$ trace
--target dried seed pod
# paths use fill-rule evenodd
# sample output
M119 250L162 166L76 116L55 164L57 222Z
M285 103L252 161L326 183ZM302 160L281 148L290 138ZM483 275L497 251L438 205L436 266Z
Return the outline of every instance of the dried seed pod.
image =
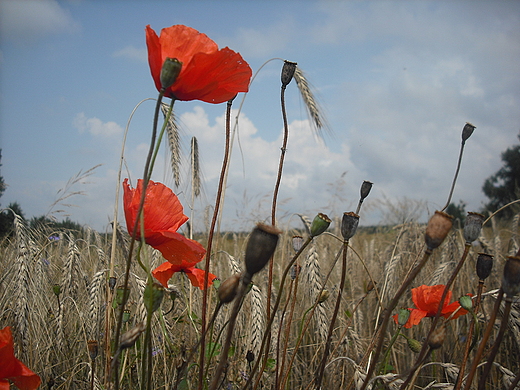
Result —
M246 270L249 278L261 270L262 270L274 253L277 245L279 236L282 232L274 226L260 223L253 229L246 246L245 257Z
M478 276L481 281L485 280L490 274L492 270L493 264L493 256L485 253L479 253L478 256L476 266L476 271Z
M325 214L321 213L319 213L314 219L311 224L310 230L310 234L313 238L321 234L327 230L331 223L331 219Z
M361 188L360 189L360 200L363 201L369 194L371 190L373 183L365 180L362 184Z
M252 350L248 350L246 354L246 360L250 363L252 363L254 360L254 352Z
M468 122L466 122L462 132L462 139L464 143L472 134L476 127L472 124Z
M135 327L124 333L121 337L120 349L126 349L132 347L141 334L143 333L146 328L146 326L144 322L139 322Z
M342 219L341 232L343 237L345 241L349 240L356 232L358 225L360 216L352 212L345 212Z
M440 348L444 342L444 341L446 337L446 325L443 323L434 330L429 339L428 342L429 347L433 350Z
M235 297L237 293L240 282L240 274L238 273L231 276L222 282L218 290L218 297L221 303L228 303L232 301Z
M282 88L284 88L290 83L293 78L296 69L297 63L285 60L284 63L281 74L281 78Z
M91 360L95 360L98 355L98 342L95 340L89 340L88 339L87 344L89 355Z
M504 270L502 280L502 288L507 298L512 298L520 292L520 257L514 256L508 257L504 266Z
M443 242L450 230L452 226L452 221L453 217L443 212L439 211L435 211L434 215L430 219L427 226L425 234L425 239L428 250L432 251L436 248Z
M296 235L292 237L292 241L293 249L295 252L298 252L301 248L303 246L304 240L302 236L300 236Z
M143 298L144 304L148 312L151 313L155 312L160 306L164 296L165 288L160 284L156 282L147 285L144 291Z
M327 290L322 290L318 298L318 303L320 304L325 302L330 296L330 292Z
M375 287L377 283L372 280L370 280L366 286L365 289L365 293L371 292Z
M182 68L182 63L176 58L168 58L164 62L161 69L160 77L161 87L165 89L169 88L176 80Z
M469 212L465 220L464 227L464 239L468 244L478 239L479 238L483 223L485 219L484 215L477 213L473 212Z
M115 277L110 277L109 280L108 285L109 283L109 288L113 293L114 288L116 284L117 278Z

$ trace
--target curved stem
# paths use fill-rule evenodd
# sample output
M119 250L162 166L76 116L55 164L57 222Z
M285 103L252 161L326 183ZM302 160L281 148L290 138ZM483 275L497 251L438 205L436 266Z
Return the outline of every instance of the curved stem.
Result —
M441 211L443 211L448 207L451 200L456 182L460 169L463 154L464 144L465 146L465 141L463 140L461 144L461 145L458 162L455 175L452 184L448 198L446 205L445 205Z
M224 179L226 172L229 158L230 140L230 119L231 115L232 99L227 102L225 134L225 148L224 155L216 198L214 212L208 237L208 242L206 250L203 298L202 302L201 331L202 336L200 342L199 373L199 380L198 389L202 390L203 384L203 376L204 372L206 325L208 302L208 292L209 272L214 231L219 212L224 183Z

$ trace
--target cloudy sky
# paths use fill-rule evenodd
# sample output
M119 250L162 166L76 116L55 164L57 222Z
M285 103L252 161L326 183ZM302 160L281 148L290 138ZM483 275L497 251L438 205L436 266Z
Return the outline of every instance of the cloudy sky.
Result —
M468 211L478 211L486 200L481 190L484 180L501 167L500 153L518 141L520 119L520 2L514 1L240 1L176 1L0 0L0 120L1 174L8 186L0 201L2 208L16 200L28 217L50 213L61 219L66 213L71 219L104 231L113 215L120 152L125 128L134 107L144 99L157 97L148 66L144 28L149 23L154 30L182 23L205 33L219 44L240 52L255 72L271 59L258 73L243 104L233 151L223 218L224 228L248 229L255 221L268 218L281 145L280 80L281 58L297 62L312 84L331 131L321 140L315 137L295 83L289 84L286 93L290 133L280 197L280 226L297 222L296 212L311 216L320 211L332 217L355 208L363 179L374 182L373 190L361 214L364 224L376 224L388 217L389 209L421 204L422 219L446 202L460 149L462 128L467 121L478 127L467 143L453 202L465 201ZM183 143L183 180L177 191L189 216L190 194L188 155L191 136L198 139L205 191L194 205L194 223L202 229L205 209L214 202L223 152L225 104L213 105L201 102L177 102L175 108ZM154 100L146 100L138 107L131 121L126 144L123 177L140 178L151 132ZM166 155L161 156L152 179L174 186ZM100 164L87 179L67 188L69 179ZM82 192L52 207L63 194ZM244 96L239 96L235 104L236 109Z

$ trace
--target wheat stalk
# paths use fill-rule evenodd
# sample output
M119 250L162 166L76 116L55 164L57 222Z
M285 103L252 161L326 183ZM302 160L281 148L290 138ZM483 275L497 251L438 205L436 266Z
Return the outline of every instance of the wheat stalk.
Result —
M176 121L176 117L172 111L166 126L167 137L168 141L168 145L170 152L170 162L174 179L175 185L177 188L180 184L180 156L181 152L180 143L180 138L178 128ZM170 108L169 104L161 103L161 110L164 116L166 117Z
M317 134L321 136L321 131L328 128L326 121L323 116L319 105L315 97L310 84L304 74L302 70L298 67L295 68L294 78L296 82L309 116L311 125Z

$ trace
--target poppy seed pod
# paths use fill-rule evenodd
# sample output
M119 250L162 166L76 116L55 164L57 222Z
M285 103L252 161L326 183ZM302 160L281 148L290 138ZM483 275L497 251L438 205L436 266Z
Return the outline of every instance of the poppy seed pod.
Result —
M144 322L139 322L135 327L124 333L121 337L120 349L126 349L132 347L135 343L139 337L144 331L146 328L146 326Z
M398 312L397 322L400 326L404 326L408 321L409 317L410 317L411 313L409 309L400 309Z
M321 234L326 231L329 226L330 226L331 220L328 216L322 213L319 213L314 219L311 224L310 230L310 234L313 238Z
M127 323L130 319L131 312L129 311L131 310L126 309L123 311L123 315L122 319L123 323Z
M113 292L117 280L116 277L110 277L109 280L109 289Z
M440 348L444 342L444 341L446 337L446 326L443 322L443 324L436 328L431 335L428 341L428 343L429 347L433 350Z
M95 340L89 340L88 339L87 344L89 355L91 360L95 360L98 355L98 342Z
M358 225L360 216L352 212L345 212L342 219L341 232L343 237L345 241L349 240L356 232Z
M57 296L59 296L61 293L61 286L58 284L54 284L52 288L53 288L53 293Z
M148 312L151 313L155 312L160 306L163 298L165 289L161 284L155 282L147 285L144 291L143 298L144 304Z
M444 240L452 227L452 221L453 217L443 212L439 211L435 211L434 215L430 219L426 228L425 237L427 248L431 251L438 247Z
M476 266L476 271L479 278L479 280L485 280L490 274L492 270L493 264L493 256L485 253L479 253L478 256Z
M293 250L296 252L298 252L301 248L303 246L304 240L302 236L293 236L292 239Z
M473 305L471 297L467 295L466 295L459 297L459 303L462 308L468 311L471 311L473 307Z
M520 292L520 257L512 256L508 257L504 266L504 270L502 280L502 288L507 297L508 298L512 298Z
M295 72L297 64L297 63L285 60L284 63L281 74L281 79L282 87L286 87L291 81Z
M373 183L365 180L365 182L364 180L360 189L360 199L363 200L368 196L371 190Z
M226 279L220 286L218 290L218 297L221 303L228 303L232 301L235 297L237 293L240 280L240 274L237 273Z
M176 58L170 58L168 56L165 60L161 69L160 80L162 88L166 89L170 87L176 80L181 71L182 67L182 63Z
M245 260L247 276L251 277L258 272L262 270L274 253L277 245L279 236L282 232L274 226L258 223L256 227L253 230L250 236L246 247L245 256Z
M410 350L415 353L419 353L420 352L422 348L422 344L417 340L416 339L408 338L407 340L407 344Z
M480 234L485 217L481 214L472 212L468 212L468 214L465 220L464 227L464 238L468 244L478 239Z
M472 124L468 122L466 122L462 132L462 139L464 143L472 134L476 127Z

